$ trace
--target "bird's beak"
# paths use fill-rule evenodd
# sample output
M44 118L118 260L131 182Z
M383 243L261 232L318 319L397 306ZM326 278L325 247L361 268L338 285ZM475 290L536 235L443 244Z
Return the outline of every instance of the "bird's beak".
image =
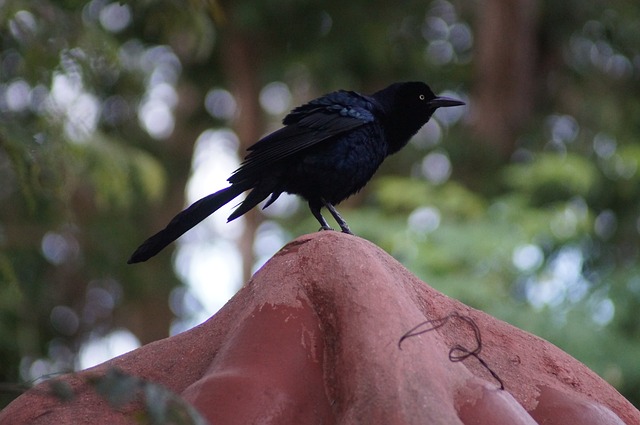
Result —
M465 103L459 100L451 98L445 97L437 97L429 101L429 105L434 108L458 106L465 105Z

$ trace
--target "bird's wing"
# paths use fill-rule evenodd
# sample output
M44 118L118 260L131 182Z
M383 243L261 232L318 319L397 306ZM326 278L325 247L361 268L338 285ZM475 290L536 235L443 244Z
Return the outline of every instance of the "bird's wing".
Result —
M320 143L333 139L354 129L372 122L375 118L374 111L377 105L373 99L354 92L339 91L324 96L299 107L293 110L283 121L285 126L261 139L255 144L248 148L249 152L239 169L235 171L228 180L231 184L238 183L248 178L257 177L261 171L271 167L278 162L284 159Z

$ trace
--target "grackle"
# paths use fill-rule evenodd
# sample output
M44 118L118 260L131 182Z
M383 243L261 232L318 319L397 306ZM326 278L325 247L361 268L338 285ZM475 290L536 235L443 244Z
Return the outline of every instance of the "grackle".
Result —
M363 188L386 157L398 151L406 145L411 137L428 121L437 108L464 105L460 100L436 96L426 84L419 82L403 82L393 84L369 96L342 90L330 93L292 110L283 120L284 127L266 136L248 148L249 152L240 166L227 180L231 185L201 199L174 217L166 227L145 241L131 256L127 263L143 262L155 255L170 243L214 212L247 190L252 190L229 217L228 221L236 219L267 198L264 208L270 205L284 192L299 195L307 201L311 212L325 231L331 229L321 213L321 208L325 207L335 219L343 232L351 234L349 227L334 206Z

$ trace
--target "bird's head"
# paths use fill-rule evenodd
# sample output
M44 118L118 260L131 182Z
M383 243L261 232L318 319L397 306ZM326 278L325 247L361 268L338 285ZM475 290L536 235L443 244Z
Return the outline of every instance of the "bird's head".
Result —
M465 105L462 101L446 97L436 96L427 84L420 82L403 82L393 84L371 95L382 107L384 116L386 120L386 127L389 131L388 135L392 153L403 147L408 141L431 117L438 108Z

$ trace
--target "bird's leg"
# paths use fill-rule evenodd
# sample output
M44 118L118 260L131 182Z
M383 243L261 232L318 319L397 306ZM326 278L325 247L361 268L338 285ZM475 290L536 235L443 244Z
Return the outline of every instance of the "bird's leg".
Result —
M349 234L353 235L347 223L346 222L340 215L336 209L332 204L328 202L323 199L321 199L322 202L326 208L327 208L334 218L339 225L343 233Z
M311 201L310 200L308 204L310 209L310 210L314 216L318 221L321 225L320 231L321 230L333 230L328 224L324 217L322 216L320 211L321 207L321 204L316 202Z

